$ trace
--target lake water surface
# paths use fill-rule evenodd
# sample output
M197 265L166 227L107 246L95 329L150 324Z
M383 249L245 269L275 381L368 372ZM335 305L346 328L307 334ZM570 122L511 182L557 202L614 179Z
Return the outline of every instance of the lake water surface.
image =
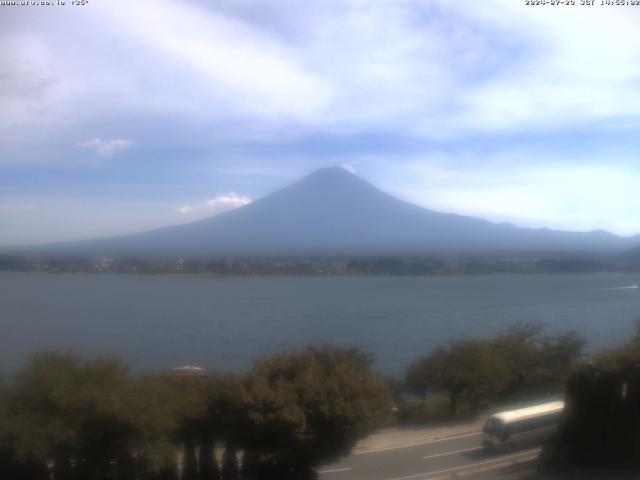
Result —
M137 275L8 273L0 271L0 373L18 369L29 353L40 350L70 350L86 355L115 354L136 370L153 371L189 363L230 372L247 368L256 357L318 341L358 346L374 354L379 370L389 374L401 374L410 361L439 344L454 339L489 336L518 321L543 323L550 334L573 329L585 337L592 352L625 342L634 331L634 321L640 318L640 275L605 274L591 275L528 275L395 277L391 276L265 277L219 278L183 275L149 276Z

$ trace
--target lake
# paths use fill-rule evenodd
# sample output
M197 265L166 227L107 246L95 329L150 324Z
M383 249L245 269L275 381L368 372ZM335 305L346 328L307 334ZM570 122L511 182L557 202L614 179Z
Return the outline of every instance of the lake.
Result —
M156 371L190 363L222 371L238 371L248 368L253 360L266 354L319 342L358 346L374 354L377 366L383 373L399 375L412 360L441 343L456 339L489 336L518 321L543 323L548 334L574 329L586 338L590 352L624 343L634 331L634 321L640 318L640 275L608 274L445 276L398 277L388 276L255 277L220 278L184 275L57 274L0 272L0 371L11 372L20 367L31 352L42 350L69 350L85 355L117 355L136 371Z

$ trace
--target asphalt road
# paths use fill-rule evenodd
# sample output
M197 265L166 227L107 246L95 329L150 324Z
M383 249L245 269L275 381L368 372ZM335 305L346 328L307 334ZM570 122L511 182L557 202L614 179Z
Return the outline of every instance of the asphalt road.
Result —
M518 480L532 473L541 448L531 448L500 454L485 452L481 446L481 432L469 432L453 436L409 446L389 448L356 453L335 464L327 465L319 469L320 480L442 480L462 477L474 480L486 480L498 478L502 480Z

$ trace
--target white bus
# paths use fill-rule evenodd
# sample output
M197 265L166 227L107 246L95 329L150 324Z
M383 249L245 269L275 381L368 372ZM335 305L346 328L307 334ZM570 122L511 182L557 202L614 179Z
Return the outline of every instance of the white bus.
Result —
M483 429L483 438L482 443L485 448L500 451L509 450L523 446L543 443L548 440L556 431L561 419L565 403L561 401L556 401L525 408L497 413L491 416L487 421Z

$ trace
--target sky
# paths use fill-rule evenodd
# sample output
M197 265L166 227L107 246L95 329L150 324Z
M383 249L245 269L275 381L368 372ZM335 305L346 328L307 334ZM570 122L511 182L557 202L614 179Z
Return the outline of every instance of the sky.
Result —
M192 221L245 205L322 167L341 165L397 197L428 208L525 226L577 230L605 229L621 235L640 234L640 134L640 43L635 41L640 23L640 6L526 6L524 0L314 0L199 0L92 0L80 7L67 0L65 6L0 6L0 246L88 238L133 232Z

